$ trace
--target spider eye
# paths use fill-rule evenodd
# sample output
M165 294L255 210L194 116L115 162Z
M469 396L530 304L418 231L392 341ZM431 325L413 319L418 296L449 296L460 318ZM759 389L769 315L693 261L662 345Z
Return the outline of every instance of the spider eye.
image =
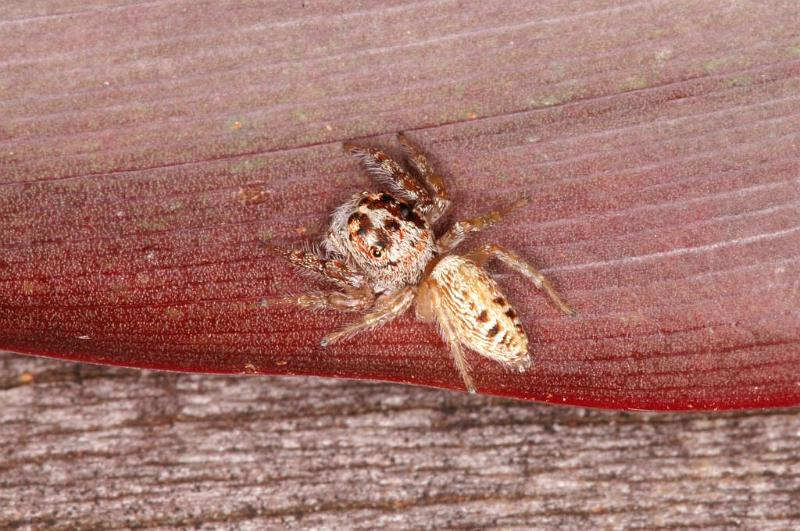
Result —
M376 247L371 247L371 255L375 258L379 258L382 256L382 252L380 248Z

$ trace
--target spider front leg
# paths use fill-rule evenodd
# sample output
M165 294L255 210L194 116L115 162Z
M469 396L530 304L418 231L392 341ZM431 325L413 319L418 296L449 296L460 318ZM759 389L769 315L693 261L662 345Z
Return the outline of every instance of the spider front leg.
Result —
M523 206L528 203L528 198L522 197L511 205L491 212L487 214L479 216L466 220L457 222L444 234L437 240L437 244L441 253L448 253L465 240L468 234L482 230L496 223L513 211Z
M487 244L465 256L481 267L492 257L496 257L532 281L536 287L544 291L559 309L570 316L574 316L576 312L565 302L543 274L512 251L504 249L494 244Z
M324 347L353 336L361 332L376 328L389 322L404 313L411 305L415 296L415 290L411 287L406 287L393 293L380 296L375 301L372 311L364 315L360 320L350 324L339 330L325 336L320 343Z
M308 293L267 299L267 304L280 304L295 305L302 308L324 310L331 310L347 312L358 312L367 310L373 305L375 298L369 287L359 289L348 289L344 292L333 291Z
M397 137L402 147L408 162L413 168L418 176L429 189L433 191L433 207L430 212L428 221L432 224L442 216L451 203L443 180L441 176L435 173L427 158L417 145L407 138L404 133L398 133Z
M395 161L385 153L378 149L345 142L344 149L359 159L366 170L381 184L385 186L399 198L423 206L432 205L432 199L427 191Z

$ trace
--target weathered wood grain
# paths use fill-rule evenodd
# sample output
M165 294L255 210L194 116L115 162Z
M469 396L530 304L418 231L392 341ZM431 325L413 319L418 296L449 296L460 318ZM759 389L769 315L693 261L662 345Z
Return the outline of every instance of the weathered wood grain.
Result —
M793 410L707 414L618 413L552 406L394 385L296 378L199 376L105 368L2 354L0 358L0 528L194 528L256 529L270 527L334 529L408 528L655 529L693 528L790 529L800 526L800 412Z

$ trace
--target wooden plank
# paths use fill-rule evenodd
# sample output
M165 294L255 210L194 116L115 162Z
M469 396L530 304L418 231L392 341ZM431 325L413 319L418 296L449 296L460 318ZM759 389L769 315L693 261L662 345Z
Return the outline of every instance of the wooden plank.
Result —
M328 529L492 528L571 529L602 528L702 528L792 529L800 523L800 412L793 410L707 414L625 413L549 406L406 386L302 378L201 376L105 368L2 354L0 358L0 447L0 528L12 528L305 528Z

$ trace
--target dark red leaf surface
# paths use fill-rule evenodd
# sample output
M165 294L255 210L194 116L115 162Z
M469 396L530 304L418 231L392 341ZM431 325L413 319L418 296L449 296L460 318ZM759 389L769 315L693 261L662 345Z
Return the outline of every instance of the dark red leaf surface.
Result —
M319 287L263 251L260 241L289 246L312 241L324 231L331 209L371 183L340 146L352 138L397 152L393 133L404 130L428 151L450 186L455 201L449 221L473 215L527 193L532 204L466 244L464 249L489 241L506 245L542 267L580 314L574 319L561 315L529 284L500 266L491 266L530 333L535 366L525 375L512 374L491 361L470 357L480 392L554 402L616 408L713 409L799 405L800 397L800 21L796 1L737 2L719 1L457 2L453 1L304 3L94 1L86 2L22 2L0 9L0 348L95 363L186 371L252 374L300 374L386 380L459 389L462 384L434 327L415 322L411 313L388 326L325 350L318 341L346 318L264 306L265 298Z

